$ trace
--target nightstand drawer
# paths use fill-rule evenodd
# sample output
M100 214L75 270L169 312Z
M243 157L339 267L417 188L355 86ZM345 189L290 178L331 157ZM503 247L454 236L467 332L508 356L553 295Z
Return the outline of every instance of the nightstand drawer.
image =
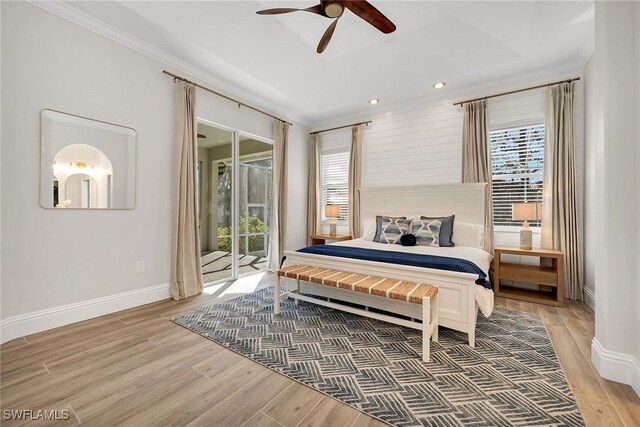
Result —
M554 268L531 265L519 264L502 262L500 266L500 279L517 281L544 285L556 287L558 284L558 280L557 273Z

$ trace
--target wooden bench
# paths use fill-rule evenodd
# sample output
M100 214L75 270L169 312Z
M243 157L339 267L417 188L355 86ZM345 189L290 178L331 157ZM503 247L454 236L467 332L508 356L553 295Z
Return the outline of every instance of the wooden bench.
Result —
M413 282L341 271L304 265L294 265L278 269L275 284L274 314L280 314L281 304L281 298L290 296L296 300L296 305L301 300L351 313L423 331L423 361L430 361L430 339L437 343L438 335L438 288L434 286ZM404 319L354 307L300 293L300 281L303 281L333 287L416 304L422 304L422 322ZM280 280L284 277L296 280L296 289L281 294Z

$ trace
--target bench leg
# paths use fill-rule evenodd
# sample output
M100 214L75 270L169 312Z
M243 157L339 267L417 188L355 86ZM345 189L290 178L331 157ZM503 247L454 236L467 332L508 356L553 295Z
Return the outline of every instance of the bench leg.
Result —
M424 297L423 300L422 320L423 338L423 362L430 362L430 340L431 336L430 332L431 320L431 302L429 297Z
M434 332L432 336L432 340L437 343L438 341L438 336L439 330L438 332L439 324L439 316L438 295L436 294L432 302L433 323L435 324Z
M299 295L300 295L300 279L296 279L296 294ZM300 301L297 297L295 300L295 304L298 305L300 304Z
M280 293L281 290L280 285L280 277L278 274L275 279L274 294L274 314L280 314L281 305L280 298L281 300Z

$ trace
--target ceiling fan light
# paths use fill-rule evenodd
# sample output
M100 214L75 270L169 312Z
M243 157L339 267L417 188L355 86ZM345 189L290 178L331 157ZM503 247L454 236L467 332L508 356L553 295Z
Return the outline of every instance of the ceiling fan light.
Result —
M444 87L447 84L444 82L437 82L432 86L436 89L439 89Z
M379 99L373 98L369 100L369 103L372 105L378 104L379 103Z
M344 10L343 6L337 3L330 3L324 7L324 11L327 17L332 18L337 18L341 16Z

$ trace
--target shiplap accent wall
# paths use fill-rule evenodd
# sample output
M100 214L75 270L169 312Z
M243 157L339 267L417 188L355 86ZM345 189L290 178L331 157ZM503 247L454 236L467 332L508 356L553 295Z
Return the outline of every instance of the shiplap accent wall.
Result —
M424 107L376 116L363 133L363 187L452 183L461 183L461 154L463 108L447 101ZM547 103L546 88L490 99L488 103L489 130L545 122ZM584 124L583 81L576 81L575 111L576 115L576 161L580 216L583 217L583 130ZM352 130L342 129L321 134L321 151L342 149L349 150ZM501 229L496 232L496 245L517 245L519 240L518 230ZM539 232L534 237L534 245L539 245Z

